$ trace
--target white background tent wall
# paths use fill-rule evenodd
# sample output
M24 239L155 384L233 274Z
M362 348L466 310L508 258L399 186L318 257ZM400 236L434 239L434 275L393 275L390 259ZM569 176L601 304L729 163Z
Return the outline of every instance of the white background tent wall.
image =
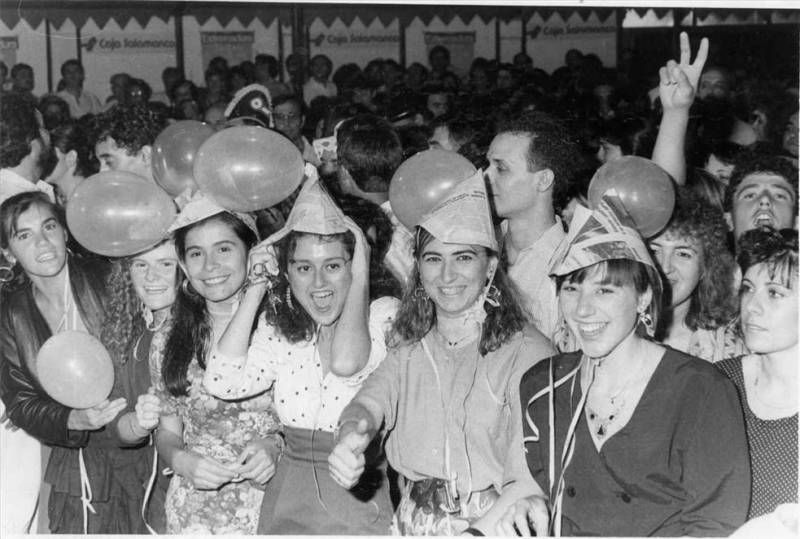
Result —
M373 57L391 58L409 64L416 61L427 64L426 35L474 34L472 55L508 61L523 48L534 58L537 66L549 71L562 64L564 52L572 47L597 54L607 66L615 66L620 46L648 46L641 32L653 31L668 50L677 35L677 25L702 25L705 34L717 25L771 25L771 29L797 32L800 10L709 9L701 10L658 8L561 7L409 5L355 4L291 4L227 2L161 2L130 0L73 0L69 2L46 0L0 0L0 55L10 68L16 61L31 64L36 75L36 95L55 90L63 61L80 56L87 70L86 89L105 99L110 93L108 78L121 70L146 80L157 91L161 90L160 72L167 65L181 65L189 79L203 85L204 60L202 39L204 32L247 32L251 57L263 51L285 59L295 42L311 52L328 54L337 66L349 60L363 65ZM299 11L306 26L293 35L292 22Z

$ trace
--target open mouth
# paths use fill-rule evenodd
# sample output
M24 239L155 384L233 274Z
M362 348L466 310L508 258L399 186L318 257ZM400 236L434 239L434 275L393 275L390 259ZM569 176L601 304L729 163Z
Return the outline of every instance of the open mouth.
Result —
M578 325L578 329L582 336L589 339L594 338L600 335L608 324L604 322L599 322L595 323L583 323Z
M321 292L314 292L310 294L313 303L315 308L319 311L325 311L331 307L333 300L334 295L332 291L323 291Z
M153 295L157 295L166 292L167 288L168 287L145 287L144 290L146 294Z
M461 286L455 287L439 287L439 290L442 295L446 297L454 297L460 295L463 291L465 287Z
M56 254L52 252L46 252L41 254L36 257L36 261L41 263L42 262L47 262L56 259Z
M228 280L229 274L224 276L216 277L207 279L203 279L202 282L207 286L217 286L222 284Z
M774 226L774 218L771 213L765 212L760 212L755 216L754 222L757 227L761 227Z

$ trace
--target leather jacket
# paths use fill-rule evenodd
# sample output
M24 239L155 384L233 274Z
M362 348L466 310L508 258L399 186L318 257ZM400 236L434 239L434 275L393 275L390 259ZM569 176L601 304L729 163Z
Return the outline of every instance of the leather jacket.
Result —
M48 395L38 381L35 365L37 354L41 346L53 334L36 304L31 283L27 280L12 290L4 290L0 299L0 395L6 407L6 412L12 423L46 444L68 447L83 447L88 443L90 432L71 430L67 428L68 416L72 409L57 402ZM70 284L78 311L89 333L98 338L105 314L105 279L106 263L98 260L82 260L69 256L68 260Z

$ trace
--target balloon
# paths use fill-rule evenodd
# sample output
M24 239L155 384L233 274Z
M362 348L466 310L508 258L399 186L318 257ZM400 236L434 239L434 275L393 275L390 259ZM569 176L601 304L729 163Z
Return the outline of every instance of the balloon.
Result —
M83 409L92 407L104 401L111 392L114 380L114 368L109 354L100 341L88 333L80 331L64 331L51 336L41 347L36 358L36 370L41 385L52 398L62 404L71 408Z
M128 172L116 171L105 171L94 175L79 184L69 199L66 208L67 224L74 237L86 248L101 255L114 257L127 256L148 249L163 240L168 235L167 230L176 217L175 204L166 192L150 180Z
M302 181L304 170L304 163L300 152L291 141L279 133L266 128L250 126L235 126L217 132L204 142L195 156L194 177L200 189L208 193L226 210L247 212L263 209L277 204L292 194Z
M196 185L193 175L193 165L196 154L202 143L215 133L214 129L207 124L193 120L183 120L170 125L159 134L152 147L152 169L155 180L168 193L174 197L183 192L188 188L196 189Z
M417 153L402 163L393 176L389 188L389 195L392 211L402 224L411 229L419 223L424 215L434 208L455 185L475 174L476 168L469 160L455 152L439 149L429 149Z
M675 191L672 180L664 170L650 160L634 156L626 156L606 163L597 170L590 183L588 193L590 206L595 209L608 189L614 189L636 225L639 233L643 238L652 237L664 228L671 218L675 201Z

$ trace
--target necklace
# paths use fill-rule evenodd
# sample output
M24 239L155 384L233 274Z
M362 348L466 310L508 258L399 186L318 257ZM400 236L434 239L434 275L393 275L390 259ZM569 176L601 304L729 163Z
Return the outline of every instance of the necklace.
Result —
M598 437L603 437L607 435L610 426L619 418L620 414L626 405L626 400L622 394L629 388L632 379L628 379L609 399L611 411L605 414L601 414L590 406L587 399L586 409L589 422L593 424L592 428ZM588 392L595 379L595 371L602 361L595 361L589 360L591 367L589 384L586 390Z
M468 334L455 340L450 340L436 328L436 332L440 337L446 344L448 348L455 348L464 343L468 341L468 339L474 339L476 335Z

